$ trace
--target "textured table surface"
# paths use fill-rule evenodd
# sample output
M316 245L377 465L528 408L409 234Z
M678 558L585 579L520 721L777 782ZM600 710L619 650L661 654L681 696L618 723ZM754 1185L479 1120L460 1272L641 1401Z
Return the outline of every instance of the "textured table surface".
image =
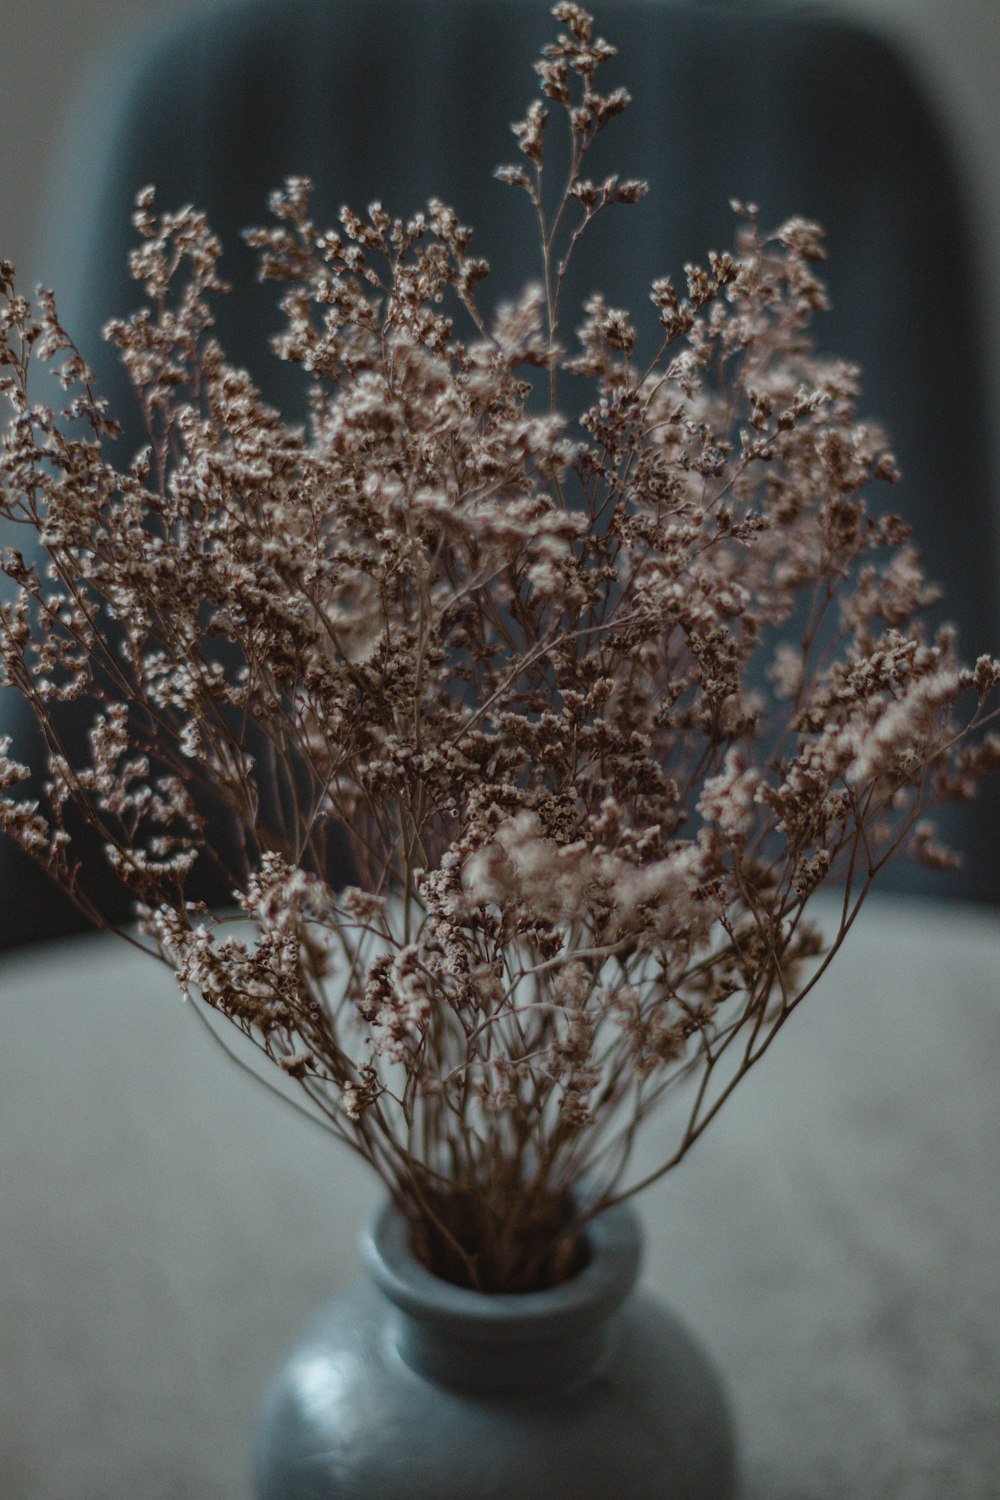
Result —
M994 912L920 902L871 900L833 968L681 1168L645 1195L646 1283L693 1328L724 1371L740 1427L746 1500L1000 1500L1000 917ZM0 958L0 1495L6 1500L250 1500L249 1451L256 1404L276 1358L310 1314L355 1273L355 1238L379 1191L343 1151L226 1060L162 969L115 940L94 936ZM647 1140L647 1160L655 1158L655 1122Z

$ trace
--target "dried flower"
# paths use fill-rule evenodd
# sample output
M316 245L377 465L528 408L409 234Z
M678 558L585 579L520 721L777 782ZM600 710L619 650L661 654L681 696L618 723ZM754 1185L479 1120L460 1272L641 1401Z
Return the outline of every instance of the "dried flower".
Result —
M560 293L578 239L599 212L641 200L644 182L583 177L587 147L629 97L594 84L612 49L578 4L556 5L561 32L537 65L543 98L565 117L572 150L569 184L553 210L544 191L546 108L537 98L514 128L526 164L498 170L535 205L544 249L541 281L488 320L476 301L487 263L470 255L471 231L439 200L406 221L375 204L320 232L309 217L309 182L293 177L271 200L275 226L249 232L264 277L282 282L286 325L276 348L311 377L309 429L288 425L225 358L211 332L219 243L194 209L158 215L152 188L138 194L133 269L149 305L108 327L142 402L148 446L115 464L112 421L47 292L37 317L0 264L0 384L13 408L0 459L0 514L36 532L48 560L40 567L9 547L1 557L0 678L33 705L50 754L40 799L16 798L28 771L0 741L0 831L18 840L99 921L65 816L73 806L136 903L142 935L188 990L225 1015L303 1090L313 1110L385 1178L435 1269L480 1288L518 1290L545 1279L571 1194L589 1183L579 1219L645 1185L625 1177L634 1131L674 1081L697 1078L689 1118L655 1176L677 1165L831 960L879 871L899 852L948 865L923 812L1000 767L998 737L967 738L993 716L1000 661L961 667L949 630L929 640L918 613L933 597L901 521L869 511L870 491L896 474L880 434L857 418L857 371L813 354L808 322L824 301L821 232L800 218L763 233L755 207L739 205L736 248L685 268L686 297L664 276L651 287L660 347L640 360L640 320L593 295L571 351L559 343ZM826 949L802 914L811 893L830 876L844 881L843 921ZM240 916L214 915L185 895L193 869L221 864ZM88 759L69 761L59 727L82 700L93 703ZM60 415L28 395L29 375L47 361L72 397ZM562 414L558 381L582 376L591 392L575 423ZM330 862L334 834L349 845L349 868ZM531 370L548 383L548 410L534 401ZM224 859L207 817L233 832Z

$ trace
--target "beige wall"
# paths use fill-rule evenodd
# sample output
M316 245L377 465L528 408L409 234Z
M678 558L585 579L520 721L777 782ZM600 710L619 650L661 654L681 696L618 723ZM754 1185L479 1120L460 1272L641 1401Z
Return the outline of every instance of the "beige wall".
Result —
M1000 0L834 0L836 8L875 26L895 40L924 81L965 170L970 203L979 237L982 269L991 294L996 342L1000 342L1000 103Z
M57 154L57 143L73 128L74 100L89 69L131 29L139 30L152 19L203 7L207 0L0 0L0 254L17 262L25 288L48 276L40 206ZM1000 393L1000 226L1000 0L831 0L832 4L883 29L897 39L923 77L947 125L972 189L994 352L995 390ZM600 0L591 6L600 16ZM540 12L549 0L539 0Z
M16 262L19 283L26 291L39 280L48 280L41 224L46 188L59 156L59 144L72 131L76 99L110 47L123 44L130 31L140 33L151 19L201 8L198 0L0 0L0 256Z

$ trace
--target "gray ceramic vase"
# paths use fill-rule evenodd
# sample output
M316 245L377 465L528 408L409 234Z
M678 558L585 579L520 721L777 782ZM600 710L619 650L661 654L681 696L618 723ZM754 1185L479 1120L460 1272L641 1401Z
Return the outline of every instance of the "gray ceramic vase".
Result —
M381 1209L361 1244L370 1279L329 1305L295 1348L268 1392L259 1433L255 1469L258 1500L543 1500L732 1500L736 1487L732 1426L719 1380L691 1337L668 1312L634 1290L641 1254L639 1226L632 1209L620 1206L603 1214L589 1226L590 1261L569 1283L530 1295L487 1295L463 1289L436 1278L413 1258L404 1220L388 1205Z

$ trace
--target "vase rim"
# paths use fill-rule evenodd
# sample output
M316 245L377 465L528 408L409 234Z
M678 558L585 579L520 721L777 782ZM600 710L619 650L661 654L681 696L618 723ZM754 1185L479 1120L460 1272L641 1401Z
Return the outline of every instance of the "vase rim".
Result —
M609 1315L625 1300L637 1280L642 1248L639 1222L630 1204L618 1204L601 1211L584 1228L590 1259L568 1282L530 1293L485 1293L453 1284L438 1277L419 1262L411 1250L408 1223L391 1199L387 1199L376 1211L361 1240L362 1257L377 1286L389 1300L410 1317L464 1337L488 1341L530 1339L542 1336L562 1336L578 1326Z

